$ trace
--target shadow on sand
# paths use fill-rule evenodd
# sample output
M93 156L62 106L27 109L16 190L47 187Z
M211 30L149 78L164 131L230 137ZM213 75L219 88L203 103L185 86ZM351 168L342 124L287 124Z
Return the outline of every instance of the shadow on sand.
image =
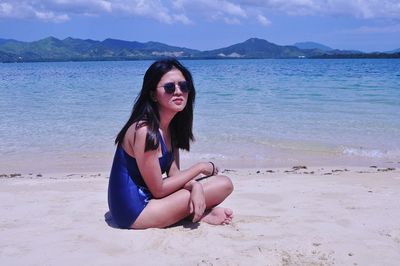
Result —
M198 228L200 224L201 223L194 223L188 218L186 219L184 219L170 226L166 227L167 228L183 227L184 228L193 230ZM107 211L104 215L105 223L106 221L107 225L113 228L119 229L123 229L124 228L120 228L114 221L110 212L111 211Z
M107 211L104 215L105 221L108 225L109 226L113 228L121 229L114 221L110 212L111 211Z

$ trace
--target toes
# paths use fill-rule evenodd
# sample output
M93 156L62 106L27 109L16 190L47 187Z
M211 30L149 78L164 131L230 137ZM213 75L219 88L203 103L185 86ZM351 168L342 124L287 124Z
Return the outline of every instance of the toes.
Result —
M233 215L233 211L231 209L227 208L225 208L225 210L224 210L226 215L228 216L232 216Z
M225 219L222 224L225 225L227 225L231 223L231 220L229 219Z

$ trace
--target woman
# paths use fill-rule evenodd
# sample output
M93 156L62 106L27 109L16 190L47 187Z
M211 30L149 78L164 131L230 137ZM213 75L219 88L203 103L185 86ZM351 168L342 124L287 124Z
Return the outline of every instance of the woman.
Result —
M193 111L193 106L195 98L195 90L190 72L175 59L168 59L154 62L145 73L142 89L133 107L132 113L128 121L119 133L115 141L117 147L110 176L108 192L108 201L111 214L115 223L122 228L144 229L149 228L163 228L171 225L189 216L193 222L205 222L211 224L227 224L231 222L233 215L230 209L217 207L233 190L232 182L228 177L217 175L218 170L212 162L202 162L182 171L179 165L179 149L190 150L190 143L194 138L192 133ZM167 173L167 178L162 178L163 173Z

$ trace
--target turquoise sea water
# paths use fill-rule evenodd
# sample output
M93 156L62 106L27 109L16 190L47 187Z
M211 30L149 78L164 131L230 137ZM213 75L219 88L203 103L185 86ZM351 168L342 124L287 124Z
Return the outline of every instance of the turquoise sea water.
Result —
M184 153L183 159L211 159L243 165L268 167L278 165L301 163L307 159L327 165L331 160L376 162L381 161L399 163L400 156L400 60L363 60L205 60L183 61L194 77L197 93L195 112L195 135L197 140L190 154ZM113 141L115 136L129 116L133 102L141 86L143 74L152 61L133 61L129 62L79 62L0 64L0 171L37 169L43 171L47 169L58 170L108 170L114 151Z

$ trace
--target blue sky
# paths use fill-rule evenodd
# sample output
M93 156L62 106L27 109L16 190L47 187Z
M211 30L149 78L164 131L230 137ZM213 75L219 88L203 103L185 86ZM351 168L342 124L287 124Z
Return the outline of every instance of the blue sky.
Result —
M375 51L386 51L400 48L400 0L239 0L84 0L0 0L0 38L32 41L51 36L62 39L68 37L99 40L110 38L144 42L149 41L157 41L172 45L202 50L208 50L224 47L241 42L253 37L261 38L280 45L287 45L304 41L314 41L339 49L354 49L368 52Z

